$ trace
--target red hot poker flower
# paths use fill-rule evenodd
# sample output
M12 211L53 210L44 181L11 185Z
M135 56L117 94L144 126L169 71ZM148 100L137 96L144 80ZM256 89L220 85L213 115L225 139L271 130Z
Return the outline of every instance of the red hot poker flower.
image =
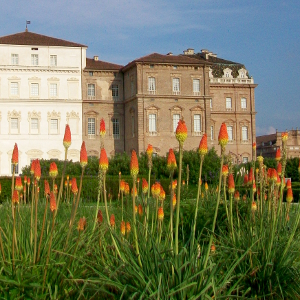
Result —
M53 179L55 179L58 174L58 171L57 166L55 162L51 162L50 165L49 176Z
M83 141L81 146L80 155L80 164L83 169L87 164L88 163L87 152L85 144L85 142Z
M24 184L27 184L27 176L25 174L24 179Z
M115 225L115 217L113 213L110 218L110 223L111 227L114 227Z
M44 182L44 191L46 196L49 195L50 195L50 188L49 183L46 179Z
M139 172L139 168L137 156L135 150L132 151L130 166L130 170L131 176L135 178L138 174Z
M208 151L207 140L207 135L205 132L204 135L203 135L199 145L199 149L198 150L200 155L202 156L206 155Z
M280 148L277 148L276 152L276 156L275 157L276 161L280 161L281 159L281 153Z
M106 173L106 172L108 168L108 160L106 152L107 151L103 148L101 148L100 158L99 162L99 166L100 170L104 173Z
M150 144L149 143L146 151L148 158L152 158L153 150L153 146Z
M173 151L173 149L169 149L169 152L167 160L167 167L171 173L172 172L177 168L177 165L175 155Z
M158 210L158 220L161 221L163 220L164 216L164 214L163 207L159 207Z
M71 182L72 192L75 196L76 195L78 194L78 189L76 179L77 178L73 177Z
M37 159L35 163L34 175L36 180L39 181L41 177L41 169L39 160Z
M125 182L126 181L122 180L120 182L120 190L121 192L125 192Z
M286 184L286 188L289 189L293 186L291 186L291 181L292 180L288 179Z
M121 230L121 234L124 235L125 235L126 231L126 226L125 221L121 221L120 230Z
M100 120L100 136L103 137L105 136L106 132L105 126L105 122L103 118Z
M100 225L103 221L103 217L102 212L99 208L97 215L97 220Z
M239 191L235 191L234 196L235 201L239 201L240 200L240 196Z
M282 170L282 166L280 162L279 162L277 166L277 172L279 176L281 176Z
M85 217L83 217L79 219L78 228L77 226L78 231L83 231L85 229L86 225L86 221Z
M17 190L14 190L13 194L12 201L14 204L18 204L19 202L19 194Z
M253 150L256 150L256 142L253 142L252 146Z
M126 222L126 230L127 234L129 234L131 230L131 227L130 222Z
M282 135L282 141L285 142L288 140L288 132L283 132Z
M235 187L234 180L232 172L230 175L229 173L228 180L228 192L231 194L233 194L235 190Z
M57 209L56 203L56 199L54 194L51 190L50 195L50 209L52 213Z
M219 133L218 140L220 146L221 144L221 147L225 147L227 145L229 137L228 139L228 136L227 127L225 123L222 123L221 126Z
M31 164L31 168L30 171L31 175L34 175L35 166L36 160L32 160Z
M148 191L148 183L146 179L144 178L142 178L142 190L145 195Z
M15 189L19 192L21 192L23 188L22 181L21 177L17 176L19 177L16 177L15 184Z
M71 143L71 133L69 125L67 124L65 128L65 132L63 142L63 144L66 150L67 149L70 147Z
M143 208L141 204L139 204L138 207L138 213L141 217L143 214Z
M187 128L184 120L182 119L180 119L177 126L175 135L177 140L178 140L179 144L182 145L186 139L187 137Z
M16 143L15 143L12 155L12 164L17 165L18 163L18 147Z
M222 168L222 175L226 177L227 176L229 172L228 167L228 165L223 165Z
M287 189L286 201L289 203L291 203L293 200L293 196L292 189L290 188Z

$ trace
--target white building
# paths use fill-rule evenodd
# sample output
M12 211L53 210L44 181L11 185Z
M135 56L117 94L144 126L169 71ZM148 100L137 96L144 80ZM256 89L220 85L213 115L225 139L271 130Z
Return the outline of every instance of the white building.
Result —
M82 138L82 84L81 80L82 72L86 65L86 52L87 46L26 31L16 34L0 37L0 163L0 175L11 175L11 160L14 144L18 143L19 153L19 164L16 173L21 173L22 168L30 163L32 159L49 159L54 158L64 160L63 138L66 124L70 125L72 136L72 143L68 153L68 158L78 162Z

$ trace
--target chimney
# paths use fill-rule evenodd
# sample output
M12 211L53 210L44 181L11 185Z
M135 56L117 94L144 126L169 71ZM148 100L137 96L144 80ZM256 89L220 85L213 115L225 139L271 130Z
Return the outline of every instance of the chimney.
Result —
M98 56L94 56L94 61L98 61L99 59L99 57Z
M201 54L203 58L204 56L206 60L210 57L217 57L217 54L215 54L212 52L206 49L201 49Z
M174 54L172 52L168 52L167 54L168 56L172 56Z
M184 55L194 55L194 49L192 48L188 48L187 50L183 51Z

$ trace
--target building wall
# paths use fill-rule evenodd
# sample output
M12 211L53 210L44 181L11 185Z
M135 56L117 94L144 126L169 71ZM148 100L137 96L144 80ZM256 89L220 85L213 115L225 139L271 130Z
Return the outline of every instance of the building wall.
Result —
M14 143L18 143L19 153L19 174L22 168L29 164L32 159L39 158L47 159L51 158L64 159L63 138L66 124L69 123L71 128L72 142L68 152L68 158L78 162L82 138L82 114L81 81L82 60L85 55L86 48L26 46L20 46L0 45L0 110L1 114L0 129L0 139L3 141L1 145L0 170L0 175L11 175L10 161ZM50 84L57 84L57 96L50 96ZM51 119L56 120L58 127L56 133L51 132ZM38 54L38 65L31 65L31 54ZM57 55L57 66L50 66L50 55ZM18 65L12 65L11 54L18 54ZM37 95L32 95L32 84L39 86ZM31 128L32 119L38 120L38 129ZM12 94L12 84L17 83L17 94ZM17 119L17 129L12 129L12 124Z
M108 156L124 152L124 114L123 91L123 76L121 73L112 71L84 70L82 79L83 85L82 91L83 105L83 140L85 141L87 150L89 156L99 156L100 152L100 121L103 117L106 125L106 135L104 141L104 145ZM95 134L89 134L88 125L88 121L89 117L95 119ZM119 119L119 135L113 133L113 119ZM95 97L93 97L88 95L88 84L95 84ZM118 99L112 97L112 85L118 85L118 92L119 94Z

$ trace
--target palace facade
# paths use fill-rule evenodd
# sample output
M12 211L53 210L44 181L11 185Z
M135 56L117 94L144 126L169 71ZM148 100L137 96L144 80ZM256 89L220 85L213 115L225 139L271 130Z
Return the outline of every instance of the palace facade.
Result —
M229 135L229 143L226 149L232 156L236 163L252 159L252 144L255 140L255 103L254 90L256 85L244 65L219 58L214 54L206 50L196 54L193 49L188 49L181 55L155 53L136 59L124 66L99 60L100 57L86 58L87 46L26 31L0 38L0 137L1 141L0 160L0 175L11 175L11 155L15 141L19 148L19 165L15 173L21 173L22 168L30 163L32 159L64 159L64 150L62 142L65 124L70 124L72 135L72 144L68 152L68 158L78 162L81 143L85 141L89 156L99 156L100 144L99 128L101 118L105 119L106 127L105 148L109 156L134 149L139 153L144 152L149 144L153 144L155 155L165 155L170 148L179 149L174 133L179 119L184 117L188 130L188 138L184 145L185 150L197 149L203 133L207 133L209 148L215 147L218 152L218 133L222 122L226 122Z

